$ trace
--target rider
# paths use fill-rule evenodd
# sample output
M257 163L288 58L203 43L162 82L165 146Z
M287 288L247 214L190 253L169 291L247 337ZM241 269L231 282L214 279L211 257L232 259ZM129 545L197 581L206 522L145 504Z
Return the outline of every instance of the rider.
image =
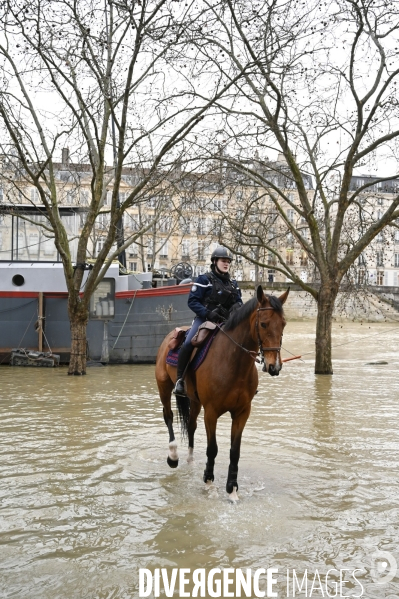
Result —
M211 255L211 271L199 276L191 289L188 300L188 306L196 315L185 341L179 352L177 368L177 380L174 393L178 395L185 395L184 382L184 373L191 356L193 348L191 341L201 324L206 321L219 322L226 320L230 312L242 305L241 291L236 281L230 278L229 272L232 256L225 247L218 246Z

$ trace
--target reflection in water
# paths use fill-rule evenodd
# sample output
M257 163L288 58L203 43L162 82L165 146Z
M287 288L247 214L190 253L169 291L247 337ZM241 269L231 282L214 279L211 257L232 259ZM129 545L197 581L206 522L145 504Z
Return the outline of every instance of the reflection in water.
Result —
M335 417L334 413L332 388L333 386L333 376L314 375L314 394L312 404L314 434L316 442L318 442L321 448L326 449L329 441L333 437L334 431L334 423Z
M65 376L65 368L53 371L4 367L0 369L2 382L0 396L2 431L0 439L0 589L4 596L35 599L137 599L139 568L186 567L279 568L278 596L285 597L285 570L326 572L330 568L366 568L361 578L368 598L396 597L399 593L398 579L382 587L370 578L371 558L376 549L390 552L398 559L398 446L398 366L396 334L383 332L392 325L372 325L370 331L352 323L336 330L335 343L361 338L366 332L381 332L380 358L389 364L372 369L365 363L375 358L375 337L372 357L366 343L358 343L355 351L340 347L335 356L333 377L314 376L312 360L288 363L278 378L261 374L260 385L243 438L239 475L239 505L229 505L224 489L229 457L230 416L221 417L217 428L219 453L216 463L215 484L207 490L201 481L205 460L205 430L200 416L193 465L185 461L186 450L180 446L180 467L174 471L166 465L168 438L151 366L125 366L94 369L83 379ZM296 353L311 351L314 342L311 324L288 323L284 344Z

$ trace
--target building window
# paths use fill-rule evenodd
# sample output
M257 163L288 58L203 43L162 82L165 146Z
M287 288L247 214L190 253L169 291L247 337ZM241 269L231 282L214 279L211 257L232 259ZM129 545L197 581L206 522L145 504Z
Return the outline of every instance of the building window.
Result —
M31 188L30 192L30 196L31 202L36 203L39 201L39 193L37 189L37 188L33 187L35 188Z
M286 261L287 265L293 265L294 263L294 250L292 249L288 249L286 252Z
M200 241L199 243L198 241L198 260L205 260L205 242Z
M104 239L98 239L96 243L96 256L97 258L99 254L103 248L104 244Z
M376 251L376 265L377 267L385 265L384 264L384 258L383 253L382 251L378 251L377 253Z
M161 258L165 258L168 257L168 241L166 240L163 244L160 250L160 256ZM162 245L162 240L161 243Z
M362 285L365 283L366 276L365 275L365 271L364 269L360 269L358 275L358 282L361 286Z
M289 222L294 222L294 210L292 209L288 209L287 212L287 218Z
M198 227L197 232L199 235L203 235L206 234L206 219L202 218L201 217L198 221Z
M394 256L394 265L395 267L399 267L399 253L395 253Z
M214 199L213 202L214 210L217 211L223 210L224 206L224 202L223 199Z
M67 191L67 203L70 204L74 205L76 202L77 193L75 189L73 189Z
M139 223L137 219L137 216L136 218L129 214L130 219L129 226L132 231L139 231L140 227L141 228Z
M138 257L138 248L136 243L132 243L130 247L129 248L129 257L132 258Z
M137 262L129 262L129 267L130 271L136 272L137 270Z
M159 231L162 233L168 233L171 231L172 227L172 221L171 217L166 217L160 222L159 227Z
M190 234L191 227L190 226L190 220L188 219L182 218L181 221L181 233L186 234Z
M96 219L97 227L104 229L108 228L109 224L109 215L104 213L100 213L97 217Z
M377 271L377 285L382 286L384 285L384 271Z
M152 257L153 255L153 239L149 239L147 243L147 257Z
M150 198L147 201L147 206L150 208L155 208L157 204L157 196Z
M182 243L182 259L186 260L190 258L190 244L189 240L183 240Z
M308 256L306 252L304 251L303 250L300 256L300 265L303 266L307 266L308 264Z

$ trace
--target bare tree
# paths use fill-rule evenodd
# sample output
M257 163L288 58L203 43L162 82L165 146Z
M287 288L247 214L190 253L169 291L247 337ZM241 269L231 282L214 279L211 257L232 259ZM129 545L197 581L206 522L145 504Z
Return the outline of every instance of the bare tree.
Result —
M271 241L274 235L262 230L252 233L241 227L242 235L250 245L264 249L277 262L275 267L312 294L318 305L315 373L332 374L331 329L334 305L342 280L355 261L383 229L399 216L398 187L378 217L363 222L348 236L349 223L353 221L352 208L358 204L361 193L373 186L398 177L398 148L399 124L397 89L399 78L398 58L399 6L389 1L339 0L330 3L285 1L229 0L220 3L209 0L207 13L195 24L192 33L197 50L215 76L231 81L240 75L239 80L218 104L221 118L215 120L215 135L206 143L223 144L226 150L222 160L267 193L281 224L314 267L314 283L303 281L287 259ZM360 168L378 174L377 178L351 191L350 186L353 175ZM271 161L266 158L277 150L282 154L282 161ZM257 262L249 252L242 251L245 257ZM265 267L269 262L261 260L260 264Z
M84 374L86 370L86 330L90 297L112 261L141 234L152 228L151 219L123 240L121 234L122 216L127 209L142 202L161 185L180 152L188 152L189 144L184 145L184 140L203 117L209 107L230 85L218 80L208 84L202 100L193 96L193 82L201 79L201 63L187 68L185 32L190 30L200 13L192 4L182 7L171 0L109 1L104 4L88 0L76 3L72 1L33 0L27 4L21 0L9 0L1 4L1 27L0 60L2 69L0 95L1 151L7 158L2 174L4 190L18 190L18 202L28 201L38 205L43 219L40 225L54 240L63 264L68 292L68 307L72 341L69 374ZM85 217L76 240L76 254L72 253L71 238L60 215L60 208L66 200L60 181L60 171L64 172L79 194L89 188L89 195L85 197ZM83 282L90 243L108 192L110 196L107 223L102 232L101 245L83 288ZM128 168L132 185L122 202L119 189ZM62 147L71 149L62 168L58 160ZM34 198L25 195L29 186L35 189Z

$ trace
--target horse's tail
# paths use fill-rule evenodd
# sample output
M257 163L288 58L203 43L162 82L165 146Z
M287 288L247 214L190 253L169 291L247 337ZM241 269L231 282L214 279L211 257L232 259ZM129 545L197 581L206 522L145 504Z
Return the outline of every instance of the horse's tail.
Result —
M177 420L180 424L182 438L185 439L188 434L188 427L190 412L190 400L187 396L176 395L176 404L178 413L177 414Z

